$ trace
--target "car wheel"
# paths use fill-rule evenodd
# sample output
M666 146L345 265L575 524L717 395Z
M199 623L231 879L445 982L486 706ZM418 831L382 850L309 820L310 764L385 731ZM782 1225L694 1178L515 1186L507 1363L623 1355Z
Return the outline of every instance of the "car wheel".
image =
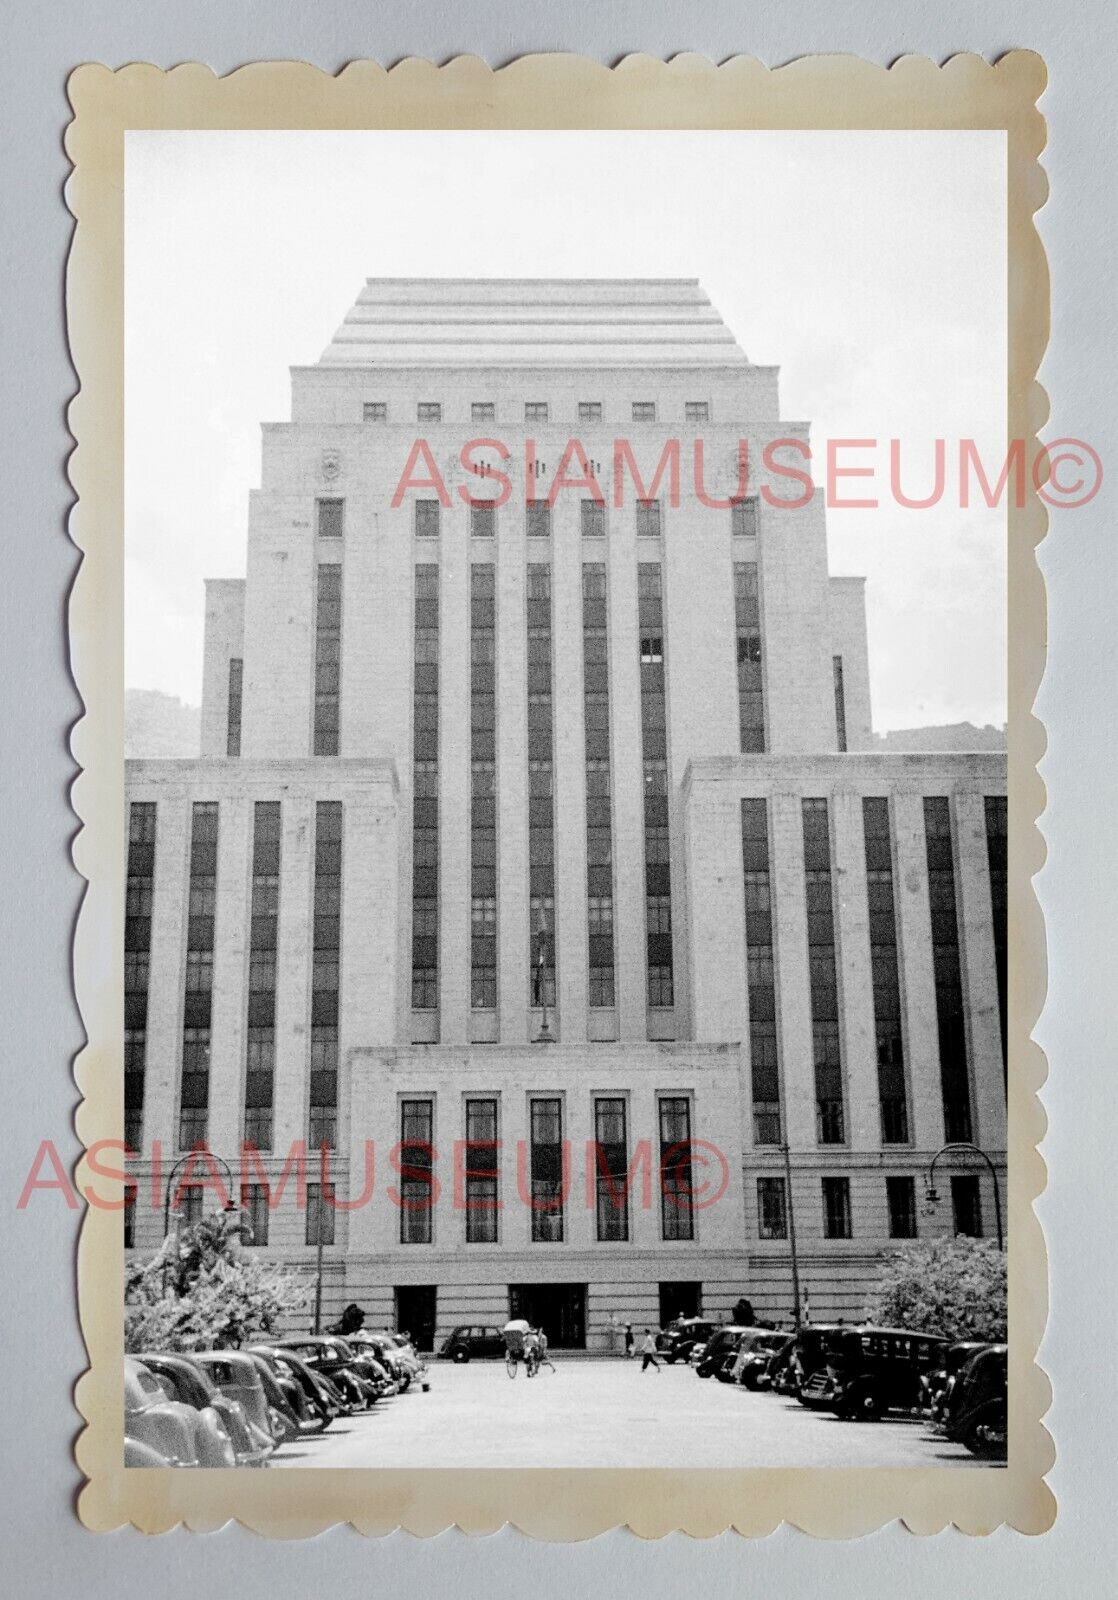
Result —
M757 1373L751 1370L747 1370L743 1376L741 1381L746 1388L751 1391L757 1391L759 1387L759 1377Z
M406 1393L411 1383L411 1375L406 1373L401 1375L399 1382L399 1393Z
M468 1350L460 1346L455 1348L453 1355L454 1362L458 1364L463 1364L468 1362L470 1358Z
M712 1375L709 1369L703 1370L705 1369L701 1366L696 1368L697 1376L701 1379L707 1379Z

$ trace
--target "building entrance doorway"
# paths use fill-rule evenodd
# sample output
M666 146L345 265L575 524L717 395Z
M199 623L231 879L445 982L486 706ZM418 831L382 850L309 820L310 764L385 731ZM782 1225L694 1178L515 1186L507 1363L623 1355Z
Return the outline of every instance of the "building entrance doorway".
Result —
M437 1292L435 1286L398 1286L395 1290L396 1314L396 1327L398 1331L408 1331L417 1351L429 1352L433 1350L436 1326Z
M659 1311L661 1328L667 1327L670 1322L679 1317L692 1317L701 1315L701 1281L664 1281L659 1283Z
M534 1327L542 1327L550 1346L556 1349L583 1349L586 1343L585 1324L586 1284L571 1284L536 1283L509 1285L509 1318L524 1318Z

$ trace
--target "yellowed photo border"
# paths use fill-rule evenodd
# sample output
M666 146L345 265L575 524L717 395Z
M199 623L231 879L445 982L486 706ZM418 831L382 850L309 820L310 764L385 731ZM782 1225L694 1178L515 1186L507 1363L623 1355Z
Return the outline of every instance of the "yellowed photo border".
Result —
M387 71L372 62L355 62L335 77L302 63L258 63L219 79L203 65L77 68L68 82L74 117L65 138L73 169L65 194L76 225L67 275L68 336L80 387L68 410L76 447L68 466L76 498L68 530L83 554L68 613L73 669L86 710L71 739L80 774L72 791L80 826L73 857L87 885L74 943L75 986L88 1043L76 1060L77 1128L84 1146L122 1136L123 705L123 250L124 134L131 129L677 128L682 129L996 129L1007 133L1008 315L1007 431L1034 458L1049 408L1036 377L1049 329L1048 269L1033 217L1048 195L1040 159L1046 126L1036 106L1047 77L1040 57L1018 50L991 64L979 57L903 58L888 69L846 56L806 58L772 71L754 59L629 57L611 69L574 55L529 56L495 72L474 57L439 66L412 58ZM1045 859L1037 822L1045 797L1037 769L1045 733L1031 711L1046 657L1045 592L1034 550L1047 528L1044 506L1032 495L1009 515L1010 1042L1008 1195L1010 1360L1009 1464L1005 1468L664 1470L336 1470L215 1473L123 1468L121 1390L123 1241L119 1213L92 1208L83 1217L78 1254L80 1315L91 1366L77 1384L80 1517L89 1529L215 1529L233 1518L269 1537L304 1537L346 1520L369 1535L401 1528L424 1537L452 1526L486 1534L508 1523L541 1540L585 1539L621 1524L650 1539L678 1530L705 1537L730 1529L761 1536L786 1521L815 1536L852 1538L899 1518L913 1532L1014 1530L1040 1534L1055 1521L1055 1500L1044 1479L1055 1453L1042 1421L1051 1389L1035 1359L1047 1316L1047 1253L1032 1203L1044 1188L1042 1086L1046 1060L1030 1036L1045 996L1045 932L1031 880ZM77 1182L113 1193L85 1158Z

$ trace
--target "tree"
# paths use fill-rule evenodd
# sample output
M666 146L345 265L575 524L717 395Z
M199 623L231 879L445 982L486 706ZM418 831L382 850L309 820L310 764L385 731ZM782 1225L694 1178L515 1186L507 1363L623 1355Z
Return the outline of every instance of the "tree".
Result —
M289 1269L240 1252L240 1215L216 1212L178 1236L170 1233L156 1256L129 1269L125 1287L125 1349L132 1353L155 1350L185 1351L211 1347L236 1346L272 1332L280 1320L307 1308L312 1288Z
M960 1236L953 1239L912 1245L900 1249L885 1261L876 1293L866 1307L869 1322L942 1335L953 1341L971 1340L1005 1342L1007 1326L1006 1254L991 1242Z

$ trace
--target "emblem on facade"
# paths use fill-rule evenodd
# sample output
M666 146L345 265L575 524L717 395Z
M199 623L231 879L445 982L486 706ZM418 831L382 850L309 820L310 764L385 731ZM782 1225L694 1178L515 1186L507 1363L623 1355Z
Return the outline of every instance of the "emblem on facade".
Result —
M342 459L340 451L333 449L327 449L322 452L321 467L321 475L328 482L332 482L339 477L342 467Z

